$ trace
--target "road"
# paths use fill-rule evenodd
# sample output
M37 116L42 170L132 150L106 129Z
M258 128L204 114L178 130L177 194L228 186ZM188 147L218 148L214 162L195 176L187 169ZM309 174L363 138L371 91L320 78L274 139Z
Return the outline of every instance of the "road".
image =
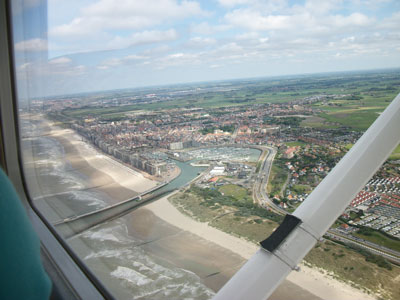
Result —
M348 244L352 244L367 250L373 254L381 256L397 264L400 264L400 253L391 249L388 249L373 243L366 241L357 239L352 236L342 234L335 232L332 230L328 230L328 232L324 235L338 241Z
M262 155L264 157L261 162L261 166L256 178L253 189L253 194L256 200L261 206L266 208L269 207L274 210L281 214L287 214L287 212L282 208L274 204L272 200L268 197L265 186L267 186L270 175L271 168L276 154L276 148L265 147L263 151L264 151Z

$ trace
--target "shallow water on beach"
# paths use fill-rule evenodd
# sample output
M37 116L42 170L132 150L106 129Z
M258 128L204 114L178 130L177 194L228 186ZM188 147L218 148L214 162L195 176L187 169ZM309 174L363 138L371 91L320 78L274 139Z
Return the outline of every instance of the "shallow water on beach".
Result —
M84 175L73 168L66 159L65 150L61 143L55 139L49 136L43 135L43 130L38 126L31 126L29 132L30 139L22 139L22 146L23 152L29 152L29 156L25 153L25 163L24 167L31 197L36 205L39 207L45 216L49 216L51 222L75 215L89 212L107 206L110 200L105 194L93 189L88 189L90 186L89 179ZM31 161L26 161L28 156Z
M206 286L198 275L184 268L180 268L155 254L149 248L150 241L129 234L125 217L99 226L83 233L69 240L72 247L83 258L85 262L105 284L118 299L208 299L215 293Z

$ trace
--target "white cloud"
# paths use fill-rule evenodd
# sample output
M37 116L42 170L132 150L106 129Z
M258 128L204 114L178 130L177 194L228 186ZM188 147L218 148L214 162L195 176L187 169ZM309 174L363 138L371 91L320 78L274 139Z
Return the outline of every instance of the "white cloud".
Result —
M338 27L359 26L365 26L370 25L374 22L373 19L369 18L363 14L355 12L348 16L338 15L332 16L327 19L328 23L326 24L332 24L332 27Z
M55 64L67 64L72 62L72 60L70 58L66 57L58 57L60 58L56 58L50 61L49 63L54 65Z
M28 63L30 62L27 63L23 63L20 67L19 65L19 70L24 70L28 68L29 68L32 63Z
M270 40L269 37L265 36L266 35L261 35L257 32L245 32L247 33L243 33L236 36L235 37L236 40L242 42L253 45L253 46L262 43L260 44L264 44L266 43Z
M251 0L220 0L218 1L222 6L231 7L238 5L244 4L248 4L252 2Z
M379 9L380 6L394 1L392 0L352 0L349 2L355 5L360 6L373 10ZM398 0L393 0L396 1Z
M288 7L288 1L286 0L218 0L219 4L224 7L228 8L232 8L237 6L250 7L256 10L272 12L275 12L279 10L282 10Z
M140 55L132 54L134 55L129 55L124 58L127 60L133 61L136 60L143 60L148 58L148 57Z
M78 36L95 34L99 32L113 30L138 30L157 25L169 20L183 19L198 15L203 16L207 13L201 9L199 4L194 1L186 1L178 2L174 0L149 0L145 1L139 0L120 0L117 2L110 0L101 0L98 2L86 7L81 10L81 15L75 18L69 23L58 26L50 30L51 35L56 37L67 36Z
M355 12L349 15L333 14L328 14L332 6L327 5L327 8L322 8L315 12L304 7L297 6L287 10L282 11L278 14L271 14L267 11L259 10L252 8L244 8L236 9L227 13L224 18L226 22L236 28L240 28L252 32L267 32L287 38L298 36L320 35L322 37L331 34L336 34L340 31L361 30L369 30L371 26L376 25L376 20L361 13Z
M190 28L191 32L196 33L194 34L209 35L214 34L220 32L226 31L233 27L232 26L227 24L211 25L209 23L205 22L200 22L202 23L192 25Z
M164 54L171 50L171 47L165 44L161 44L161 45L153 47L154 48L144 50L143 53L145 55L157 55Z
M153 62L153 65L156 70L159 70L164 69L168 67L181 66L188 66L199 65L204 63L203 57L205 53L203 52L194 53L190 53L176 52L178 53L173 53L157 59Z
M101 20L97 19L86 19L80 17L73 19L70 23L66 24L60 25L54 28L51 28L49 32L50 37L64 37L68 36L73 37L79 37L92 34L97 32L100 28Z
M258 39L260 36L261 35L257 32L252 31L248 32L242 33L236 36L236 39L241 40Z
M185 45L191 48L199 48L211 46L216 44L217 42L217 40L213 38L205 37L192 37Z
M236 26L243 27L255 31L261 31L277 29L285 29L290 27L290 17L283 15L262 15L260 12L247 9L237 9L226 15L225 18L227 22Z
M123 65L129 65L133 63L135 63L139 61L143 61L149 58L149 57L141 55L133 54L132 55L128 55L124 57L120 58L114 58L108 59L102 62L97 68L102 70L112 68L110 67L115 67Z
M76 65L72 63L71 59L64 57L59 58L45 62L46 61L41 61L26 63L20 66L18 70L20 74L24 74L29 77L37 79L45 80L50 77L55 76L59 78L65 76L78 76L83 74L87 71L87 67L83 65Z
M327 14L333 10L340 8L341 5L343 1L341 0L326 0L322 1L318 0L307 0L304 6L304 10L305 10L310 13L319 15L323 15Z
M378 29L390 30L394 30L398 32L400 27L400 12L395 12L394 14L389 17L385 18L377 25Z
M14 49L17 51L27 51L31 52L36 51L47 51L47 45L48 47L47 40L46 40L38 38L34 38L36 39L32 39L19 42L14 45Z
M344 43L351 43L355 41L355 37L353 36L349 36L351 37L343 38L341 41Z
M106 68L118 66L122 64L123 59L117 58L113 58L109 59L103 62L103 64L99 67L108 67Z

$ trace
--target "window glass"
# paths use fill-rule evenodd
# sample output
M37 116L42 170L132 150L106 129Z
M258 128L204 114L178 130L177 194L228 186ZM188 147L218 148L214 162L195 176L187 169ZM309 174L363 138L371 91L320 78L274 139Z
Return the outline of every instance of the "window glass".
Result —
M210 299L258 249L258 244L276 229L286 213L291 213L300 205L400 91L399 46L400 7L398 1L327 1L179 1L175 0L127 1L12 0L12 19L23 168L32 203L112 293L119 299ZM300 272L290 274L270 299L322 299L329 294L338 299L372 299L371 293L389 299L399 299L398 281L400 270L394 263L400 262L400 146L351 203L343 214L305 259Z

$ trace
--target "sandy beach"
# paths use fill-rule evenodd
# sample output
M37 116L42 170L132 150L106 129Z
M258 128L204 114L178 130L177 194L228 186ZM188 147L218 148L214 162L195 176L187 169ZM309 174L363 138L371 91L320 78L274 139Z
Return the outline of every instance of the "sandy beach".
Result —
M216 290L248 259L258 250L258 246L243 239L233 236L200 222L196 221L181 213L168 201L166 196L126 216L131 225L132 234L145 235L149 241L156 241L149 250L181 267L188 266L202 278L208 286ZM83 141L81 137L71 130L67 129L52 129L50 135L55 138L64 146L66 155L73 168L89 177L94 189L98 189L106 193L117 202L128 198L145 191L155 186L157 182L146 178L138 172L124 165L101 153L92 146ZM370 299L374 298L362 292L336 280L314 269L302 265L300 272L292 272L277 290L269 299L327 299L331 300ZM209 276L212 271L212 267L215 267L217 276ZM188 254L176 253L180 249L186 249ZM210 249L216 249L215 255L210 256ZM168 239L161 239L164 233L168 236ZM201 266L205 266L203 270Z
M82 138L72 130L68 129L54 129L54 126L49 134L60 141L64 147L67 155L67 159L71 164L73 168L88 176L93 184L93 188L101 190L109 195L117 201L125 200L138 194L146 191L156 186L158 182L144 177L142 174L101 153L91 145L81 139Z

